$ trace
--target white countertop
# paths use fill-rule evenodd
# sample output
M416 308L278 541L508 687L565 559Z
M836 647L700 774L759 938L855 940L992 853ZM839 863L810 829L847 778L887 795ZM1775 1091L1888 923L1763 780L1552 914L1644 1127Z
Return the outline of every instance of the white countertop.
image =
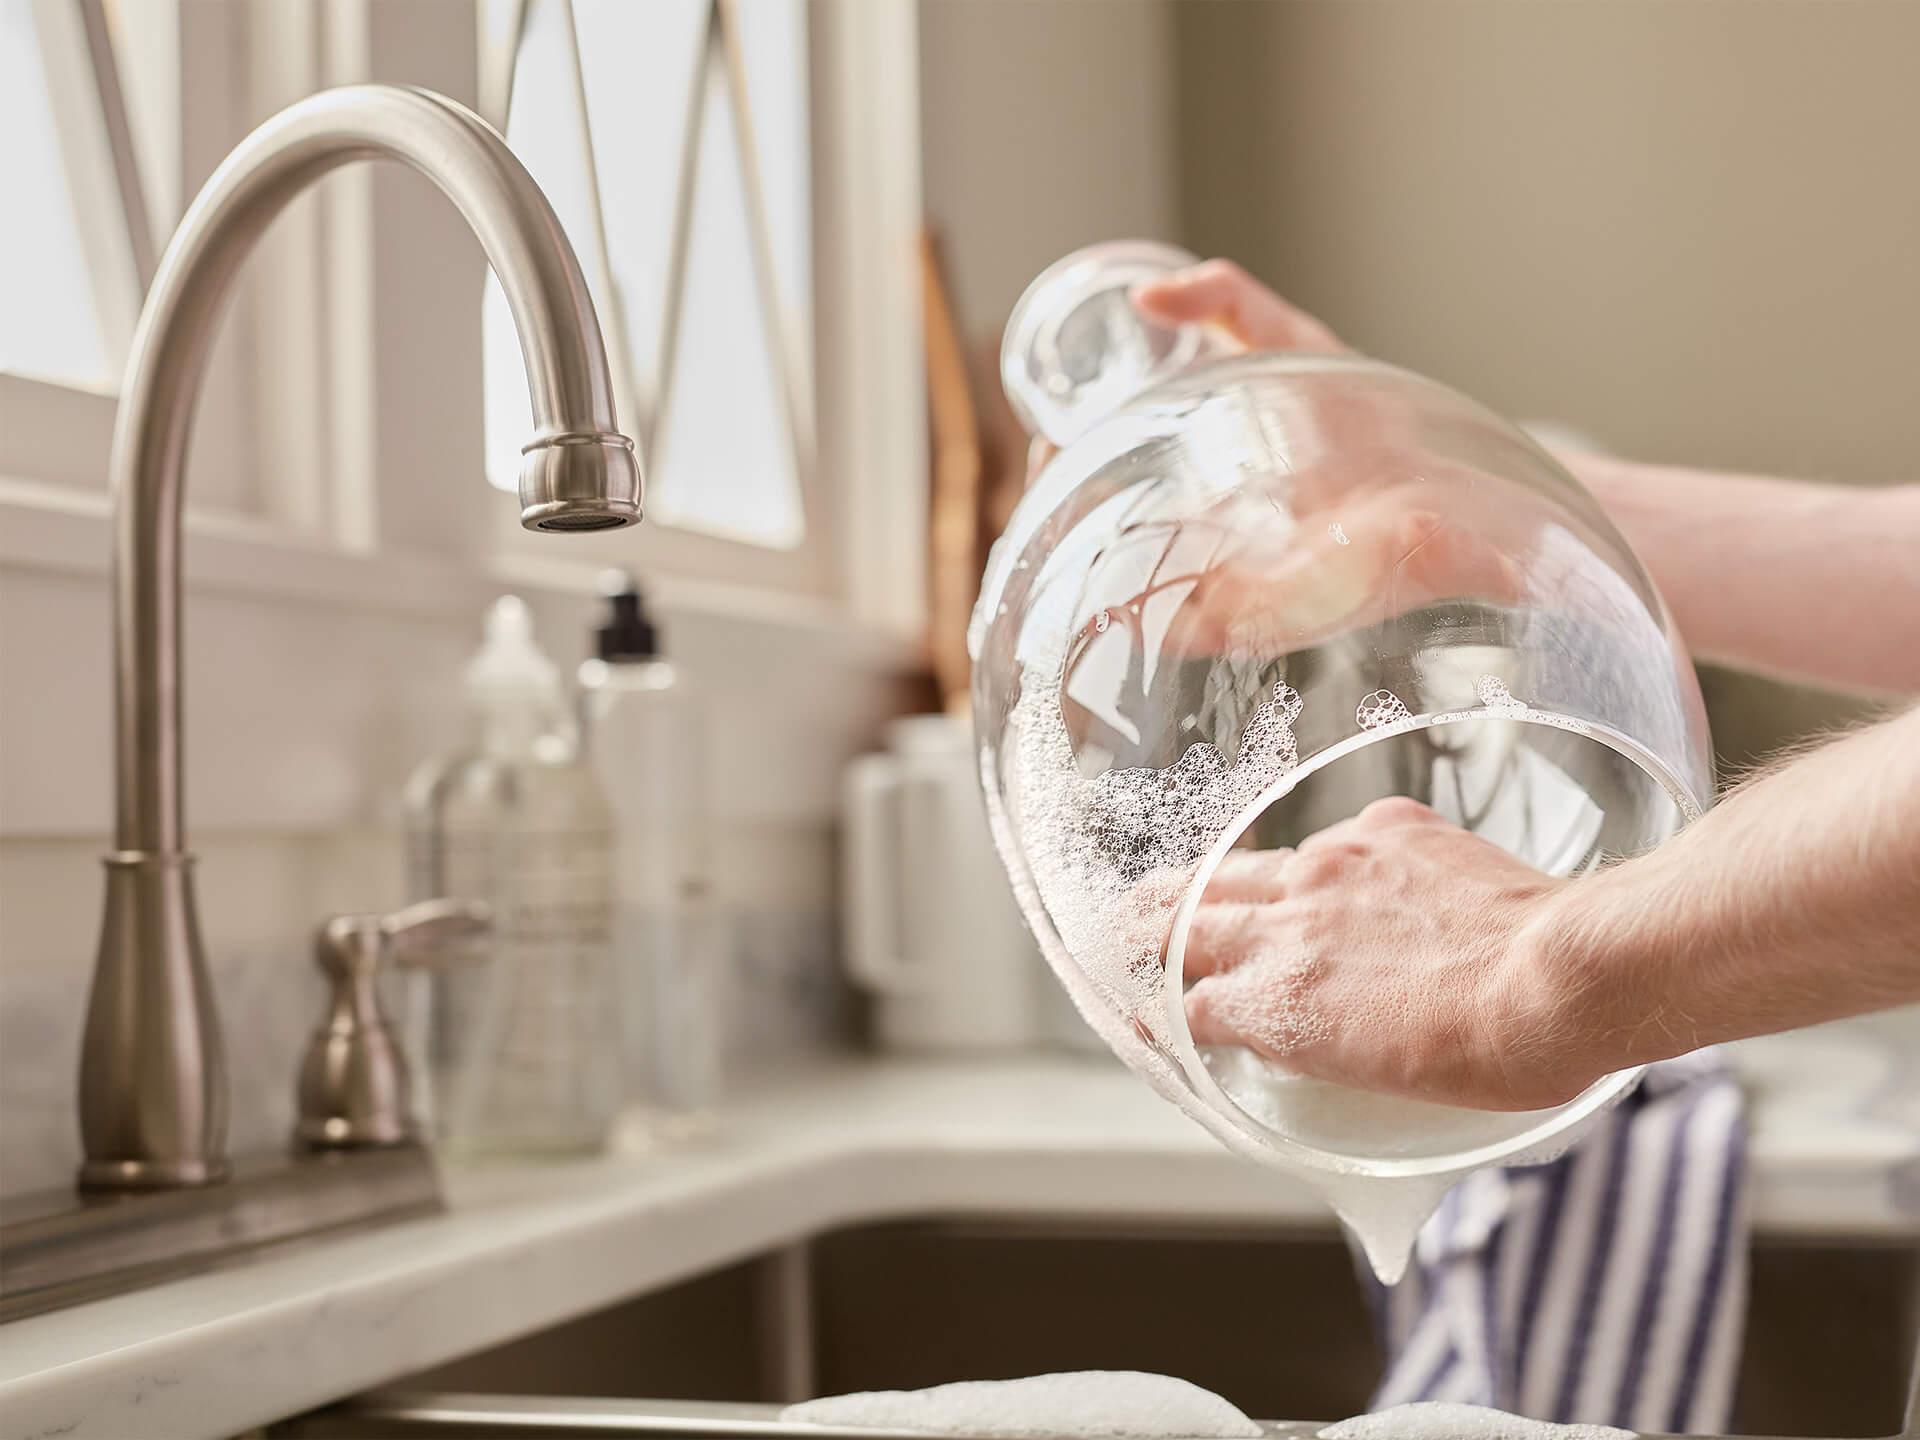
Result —
M1091 1216L1331 1225L1325 1208L1299 1184L1238 1159L1108 1060L1069 1057L970 1062L836 1061L781 1078L727 1110L708 1137L674 1148L576 1162L448 1168L448 1214L311 1244L232 1268L0 1326L0 1440L232 1435L828 1228L921 1215ZM1905 1083L1888 1112L1891 1065L1879 1047L1829 1029L1768 1043L1753 1089L1754 1222L1761 1230L1920 1234L1913 1184L1920 1141Z

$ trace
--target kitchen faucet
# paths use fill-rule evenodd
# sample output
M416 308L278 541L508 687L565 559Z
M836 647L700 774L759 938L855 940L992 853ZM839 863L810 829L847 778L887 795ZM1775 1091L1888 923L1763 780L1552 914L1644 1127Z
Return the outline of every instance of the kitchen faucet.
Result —
M228 1090L219 1024L199 934L182 809L181 514L185 451L208 345L233 276L266 226L299 192L336 167L363 158L401 160L437 184L471 226L503 288L525 356L535 433L525 448L519 488L524 527L555 533L634 525L641 516L642 478L631 440L618 433L608 363L584 274L548 201L499 135L469 110L428 90L359 85L319 93L281 112L245 138L205 183L162 258L135 334L113 440L116 824L98 958L84 1035L79 1094L84 1189L126 1190L203 1185L225 1179Z

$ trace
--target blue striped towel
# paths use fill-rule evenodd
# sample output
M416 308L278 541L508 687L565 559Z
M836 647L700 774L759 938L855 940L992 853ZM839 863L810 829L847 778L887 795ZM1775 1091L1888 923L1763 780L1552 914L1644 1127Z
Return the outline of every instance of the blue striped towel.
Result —
M1428 1399L1485 1405L1536 1419L1655 1431L1728 1432L1745 1320L1747 1273L1744 1106L1737 1080L1710 1051L1651 1066L1637 1091L1607 1113L1569 1154L1542 1166L1476 1172L1456 1186L1421 1232L1406 1280L1394 1288L1380 1286L1361 1262L1388 1363L1373 1408Z

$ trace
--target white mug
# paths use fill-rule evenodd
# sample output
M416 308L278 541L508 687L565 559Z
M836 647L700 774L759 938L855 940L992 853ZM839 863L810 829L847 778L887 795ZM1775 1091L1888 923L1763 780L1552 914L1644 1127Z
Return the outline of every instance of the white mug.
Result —
M977 777L977 758L968 721L944 715L921 715L898 720L888 729L888 750L854 760L845 777L845 836L844 896L847 965L854 982L874 996L875 1033L883 1048L912 1051L980 1051L1025 1048L1060 1038L1056 1026L1081 1027L1075 1015L1059 1020L1060 995L1023 921L992 844Z

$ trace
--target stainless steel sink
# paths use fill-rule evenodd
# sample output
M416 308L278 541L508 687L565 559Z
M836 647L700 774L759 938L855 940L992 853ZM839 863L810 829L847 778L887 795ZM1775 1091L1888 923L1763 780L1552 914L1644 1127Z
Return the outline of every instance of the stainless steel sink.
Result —
M812 1395L1092 1368L1136 1368L1178 1374L1225 1396L1251 1415L1322 1421L1363 1411L1381 1359L1345 1245L1330 1231L932 1220L835 1232L410 1378L401 1386L280 1427L289 1436L698 1435L832 1440L830 1432L777 1424L777 1404ZM1915 1243L1824 1238L1762 1241L1754 1252L1748 1334L1738 1397L1741 1435L1819 1437L1909 1435L1920 1255Z

